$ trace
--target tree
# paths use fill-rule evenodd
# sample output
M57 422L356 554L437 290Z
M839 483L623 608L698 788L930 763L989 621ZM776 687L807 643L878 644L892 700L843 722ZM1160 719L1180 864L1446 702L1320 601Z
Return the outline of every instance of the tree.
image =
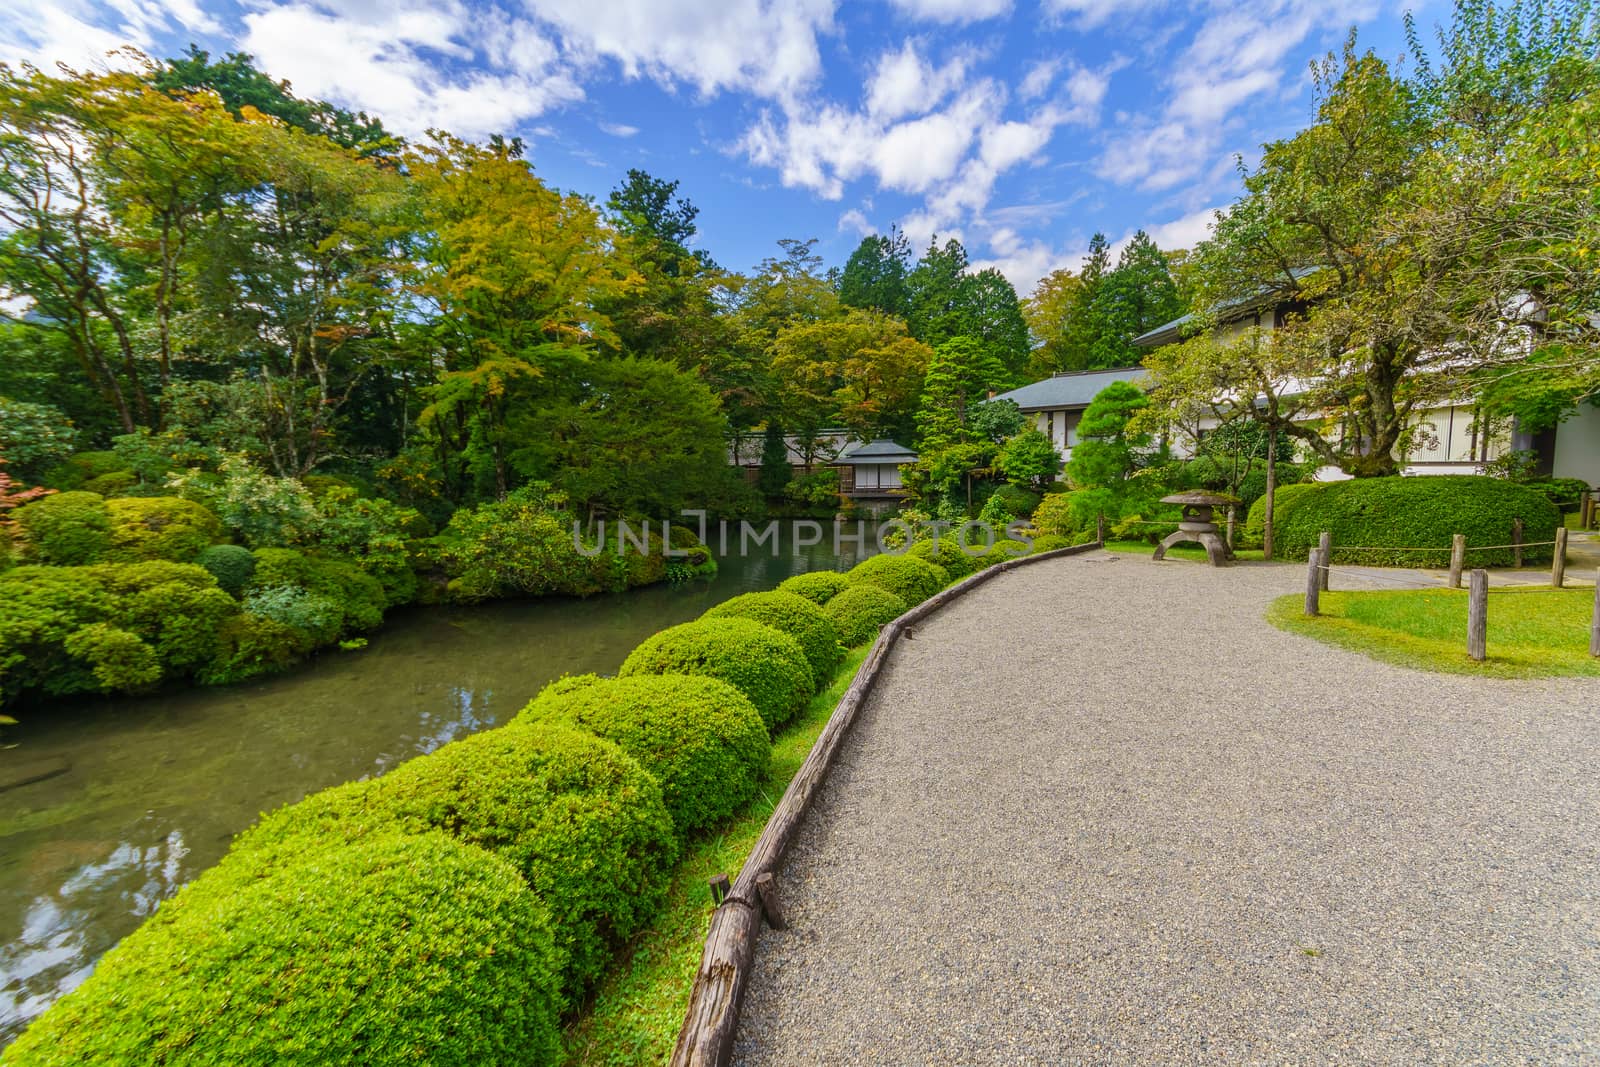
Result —
M1040 490L1052 482L1062 467L1060 457L1047 435L1036 429L1029 429L1016 434L1002 446L994 461L995 468L1013 485Z
M1021 310L1030 335L1032 349L1028 366L1029 376L1039 378L1070 369L1072 365L1067 342L1068 327L1083 311L1084 286L1081 278L1068 269L1062 268L1051 272L1039 280L1032 295L1022 304Z
M1083 266L1078 275L1079 291L1074 314L1066 319L1058 345L1060 369L1070 371L1093 369L1094 351L1103 331L1102 326L1094 311L1100 291L1111 268L1109 244L1104 234L1098 232L1093 235Z
M1119 381L1110 383L1094 397L1078 424L1078 443L1073 449L1065 471L1074 491L1070 506L1074 521L1081 527L1092 527L1098 515L1114 520L1126 516L1143 503L1131 482L1143 451L1151 445L1150 434L1139 429L1134 418L1151 404L1140 388L1128 382Z
M924 381L916 421L919 440L923 449L973 441L977 438L970 420L974 410L1005 376L1005 371L985 346L970 337L956 337L935 349Z
M972 274L966 251L959 241L949 238L942 247L934 240L907 278L909 307L908 324L914 337L935 348L949 340L963 336L981 342L1008 375L997 383L1009 387L1023 372L1028 356L1028 329L1011 283L993 267Z
M1092 369L1137 366L1144 352L1132 343L1134 338L1177 317L1182 311L1182 305L1165 257L1143 230L1138 230L1120 255L1117 267L1106 276L1094 294L1087 311L1095 321L1095 335L1089 350L1089 365Z
M838 289L840 302L847 307L876 310L904 318L911 312L907 277L911 269L911 251L909 241L898 228L892 228L888 235L867 235L851 254L841 274Z
M785 425L796 428L833 424L843 426L862 438L903 435L910 432L924 375L932 355L930 348L910 336L903 322L880 312L855 310L837 321L799 322L782 330L774 340L772 366L777 379L779 402Z
M757 487L765 498L774 499L781 496L793 473L788 454L788 450L783 430L774 422L769 422L763 433L763 446Z

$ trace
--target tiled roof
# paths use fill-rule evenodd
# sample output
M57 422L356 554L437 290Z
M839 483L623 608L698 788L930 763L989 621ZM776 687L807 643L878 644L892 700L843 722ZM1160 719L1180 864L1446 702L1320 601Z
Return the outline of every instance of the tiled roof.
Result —
M1138 381L1147 373L1140 367L1059 374L999 395L993 399L1013 400L1023 411L1070 408L1085 408L1103 388L1115 381Z

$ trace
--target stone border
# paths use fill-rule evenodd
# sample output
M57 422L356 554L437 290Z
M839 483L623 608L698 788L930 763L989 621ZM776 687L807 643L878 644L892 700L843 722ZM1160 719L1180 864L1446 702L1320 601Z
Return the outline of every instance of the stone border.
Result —
M775 875L859 708L873 689L887 656L909 627L963 595L1004 572L1032 563L1102 549L1103 542L1094 542L1011 559L986 568L949 587L885 625L797 774L792 780L722 902L714 912L686 1014L670 1063L674 1067L725 1067L731 1058L743 996L765 910L770 925L784 921L776 911ZM764 888L768 908L763 909Z

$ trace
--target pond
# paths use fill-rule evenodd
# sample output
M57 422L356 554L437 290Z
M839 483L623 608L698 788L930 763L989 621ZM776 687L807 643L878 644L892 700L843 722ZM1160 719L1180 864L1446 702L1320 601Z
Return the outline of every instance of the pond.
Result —
M263 813L323 787L376 774L439 745L509 720L545 683L565 673L612 672L643 638L741 592L770 589L792 573L851 566L864 551L846 543L837 555L830 533L817 546L800 546L789 523L777 541L743 556L723 555L715 579L591 598L501 602L470 608L415 608L394 612L363 651L327 653L296 672L257 683L132 699L83 700L30 709L4 738L18 747L0 753L0 759L64 760L66 773L0 793L0 1048L58 997L85 979L98 958L182 885L222 856L231 838Z

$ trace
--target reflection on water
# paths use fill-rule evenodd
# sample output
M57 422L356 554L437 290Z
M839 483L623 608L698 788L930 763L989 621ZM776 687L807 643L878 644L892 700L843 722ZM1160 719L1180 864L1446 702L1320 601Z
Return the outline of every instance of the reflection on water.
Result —
M612 672L641 639L740 592L771 588L793 573L854 563L825 543L792 555L792 539L784 538L781 557L723 558L718 578L681 587L657 587L606 597L493 604L471 609L416 609L395 614L363 652L330 654L292 675L224 689L195 690L135 700L95 700L31 710L6 738L21 744L0 759L62 757L71 770L52 779L0 793L0 1041L7 1041L57 997L82 982L98 957L182 885L219 858L232 836L271 809L333 784L369 775L510 718L548 681L565 673Z

